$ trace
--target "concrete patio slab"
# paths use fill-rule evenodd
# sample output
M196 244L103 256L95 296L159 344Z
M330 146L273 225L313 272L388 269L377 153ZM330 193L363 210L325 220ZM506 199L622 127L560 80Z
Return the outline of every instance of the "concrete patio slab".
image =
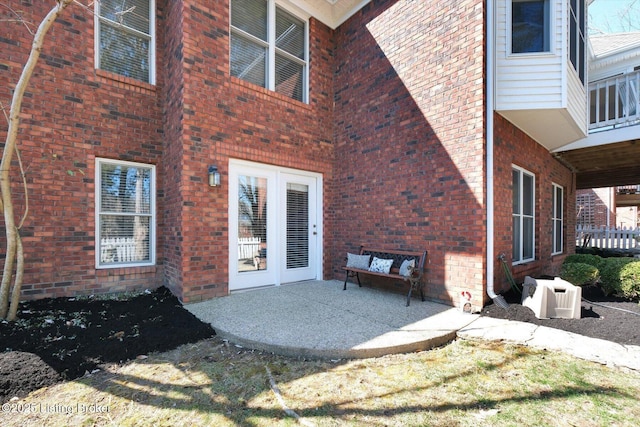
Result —
M453 307L414 298L409 307L405 306L405 295L360 287L350 284L346 291L342 290L343 283L338 281L311 281L287 285L234 293L229 296L186 305L187 309L203 321L211 324L218 335L235 344L288 356L335 359L376 357L388 354L424 350L445 344L456 338L457 331L473 322L479 316L464 313Z
M218 335L237 345L287 356L330 359L379 357L384 355L424 350L443 345L457 338L472 340L501 341L543 349L565 352L576 357L608 365L640 371L640 346L626 346L547 327L464 313L450 306L414 298L409 307L405 306L406 296L350 284L346 291L342 290L343 283L339 281L311 281L234 293L226 297L185 305L188 310L203 321L211 324Z

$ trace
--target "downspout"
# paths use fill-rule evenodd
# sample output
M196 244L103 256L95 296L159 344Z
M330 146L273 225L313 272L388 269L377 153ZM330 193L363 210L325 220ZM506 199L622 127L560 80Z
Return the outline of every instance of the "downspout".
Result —
M494 247L494 132L494 55L495 45L494 28L495 24L494 7L494 0L486 0L487 25L486 32L486 77L486 188L487 240L487 260L487 295L499 306L503 308L507 308L508 304L501 295L497 295L494 290L494 260L495 256Z

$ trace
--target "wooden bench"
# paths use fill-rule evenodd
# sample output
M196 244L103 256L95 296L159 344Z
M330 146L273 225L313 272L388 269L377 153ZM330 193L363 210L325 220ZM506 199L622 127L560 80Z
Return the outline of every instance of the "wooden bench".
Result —
M415 288L419 288L422 301L424 301L423 285L421 281L427 256L427 251L399 251L378 249L361 246L360 248L359 255L370 255L369 266L375 257L388 260L391 259L393 262L389 273L379 272L373 272L366 269L350 267L346 266L341 268L346 271L346 274L343 290L346 290L348 277L356 277L359 285L361 288L360 275L367 275L392 279L399 280L410 283L406 306L410 306L410 300L412 292ZM404 260L415 260L415 267L409 269L409 274L405 276L398 273Z

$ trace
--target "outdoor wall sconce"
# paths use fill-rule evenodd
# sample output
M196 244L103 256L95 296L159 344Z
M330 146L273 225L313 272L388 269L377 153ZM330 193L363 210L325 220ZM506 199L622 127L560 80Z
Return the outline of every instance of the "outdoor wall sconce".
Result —
M208 180L209 186L215 187L220 185L221 179L221 177L216 166L210 165L208 169Z

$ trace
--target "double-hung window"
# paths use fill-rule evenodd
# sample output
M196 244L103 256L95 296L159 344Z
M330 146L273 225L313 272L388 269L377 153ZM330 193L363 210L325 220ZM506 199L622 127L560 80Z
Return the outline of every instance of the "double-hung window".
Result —
M570 23L569 52L569 58L573 67L576 71L582 83L585 84L586 70L586 13L585 0L570 0L570 14L569 19Z
M524 53L550 52L550 48L551 30L550 25L551 21L550 16L550 0L511 0L511 52L515 54Z
M155 84L155 0L101 0L95 2L96 6L95 21L96 25L95 54L96 68L145 82Z
M534 236L535 224L535 176L531 173L514 165L512 169L513 197L513 212L512 216L513 238L513 248L512 259L514 264L522 263L534 260L535 256L535 240Z
M552 255L563 253L563 217L564 213L563 206L563 187L553 183L552 189L553 193L552 210L552 225L553 229L552 234L553 243L552 248Z
M308 33L306 20L300 19L277 5L274 0L231 0L231 24L230 69L231 75L303 102L307 102L308 60Z
M155 167L151 165L103 159L96 159L96 266L100 268L153 265L155 260Z

